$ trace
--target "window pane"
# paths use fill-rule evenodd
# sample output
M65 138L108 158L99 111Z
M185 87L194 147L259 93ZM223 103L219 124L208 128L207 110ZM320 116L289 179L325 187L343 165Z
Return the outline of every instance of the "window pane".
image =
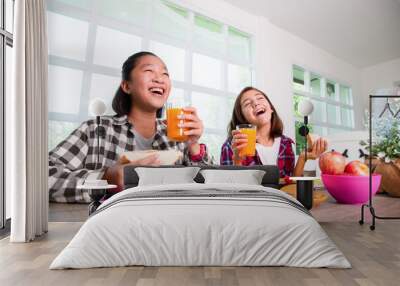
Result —
M121 82L120 78L114 77L98 74L93 74L91 79L90 98L91 99L95 98L99 98L103 100L106 104L107 108L106 113L108 115L113 115L116 113L112 109L111 104L114 96ZM91 116L90 112L88 116Z
M6 17L5 15L6 21L6 30L12 33L13 33L13 29L14 11L14 1L12 0L6 0L5 3L5 9Z
M251 85L251 71L249 68L241 66L236 65L228 64L228 91L233 92L238 94L244 87Z
M179 88L172 87L170 94L168 98L168 102L179 104L182 106L184 106L188 104L188 103L185 98L184 91L183 89Z
M313 113L310 116L310 117L313 121L326 122L326 103L320 101L312 100L310 101L313 103L314 107Z
M235 99L236 101L236 96L232 97L229 97L225 100L223 112L224 113L221 120L222 120L221 124L223 131L224 136L226 137L227 135L227 127L231 120L234 107Z
M219 164L220 160L221 147L224 142L225 142L226 138L225 134L212 134L205 132L207 133L204 133L200 140L201 143L203 143L207 144L207 147L209 152L214 158L216 164Z
M321 94L321 80L319 76L314 74L311 74L310 79L310 84L311 92L313 95L320 96Z
M82 85L83 71L63 67L59 66L49 65L48 76L49 74L49 100L48 107L50 112L54 112L72 114L78 114L80 105L80 101Z
M175 5L169 3L165 1L155 1L154 6L152 20L153 27L155 31L173 38L183 41L185 41L188 35L190 27L189 17L188 16L189 14L187 10L179 7Z
M69 5L85 9L89 9L90 7L90 0L59 0L57 1L62 2Z
M228 32L228 54L229 58L238 61L250 62L250 56L251 40L250 36L242 32L231 27L229 27Z
M56 146L68 137L71 133L74 130L81 124L77 122L71 122L55 121L49 120L48 127L48 149L49 151L53 150Z
M221 73L222 69L222 61L217 59L202 55L193 53L193 83L199 85L211 88L220 89L222 88L222 77Z
M314 124L313 129L311 133L314 134L321 136L326 136L327 134L327 128L325 127L320 126L316 125L315 126Z
M330 81L327 81L326 86L326 97L332 100L336 100L335 85L335 83Z
M333 124L340 124L340 118L339 107L335 105L327 104L327 117L328 123Z
M201 93L193 92L192 95L192 106L198 110L200 119L203 121L205 128L220 129L222 130L225 129L227 123L225 120L225 114L226 114L225 110L220 110L226 105L226 101L223 97Z
M12 48L10 47L11 46L5 45L6 49L6 59L5 64L6 62L5 73L5 92L6 92L5 96L6 98L10 98L12 89L12 79L13 65Z
M83 21L61 15L52 12L48 12L48 27L49 49L49 54L52 55L84 61L85 60L88 31L88 22Z
M328 133L329 135L336 134L340 134L348 131L342 129L336 128L328 128Z
M95 0L96 8L100 14L104 15L111 18L125 22L132 23L136 25L143 26L145 25L147 17L148 6L150 1L146 0L136 0L132 1L120 0L115 0L111 1L107 0Z
M344 126L349 127L354 127L353 116L353 111L351 109L345 108L341 108L341 122Z
M116 30L98 26L96 34L96 39L94 51L94 63L97 64L116 68L120 70L124 61L131 55L141 50L141 38L134 35L129 34L121 32ZM116 53L115 48L118 47L118 51Z
M340 101L345 104L351 105L353 104L352 100L351 91L349 87L343 86L341 84L340 89Z
M305 91L304 73L304 70L301 69L297 67L293 67L293 88L296 90Z
M213 52L216 52L220 54L225 54L225 43L223 29L223 25L215 21L199 15L195 15L195 27L194 32L193 45L195 49L210 50Z
M171 79L180 81L184 81L185 59L185 50L180 48L175 47L168 45L153 41L150 45L151 45L151 51L153 52L163 60L167 67L170 75Z

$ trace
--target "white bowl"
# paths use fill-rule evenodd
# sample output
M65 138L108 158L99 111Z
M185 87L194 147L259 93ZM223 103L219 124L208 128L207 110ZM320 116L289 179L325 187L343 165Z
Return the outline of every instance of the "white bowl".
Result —
M178 161L183 155L181 151L173 150L147 150L145 151L137 151L125 152L120 155L121 157L125 156L125 158L132 162L133 161L144 159L144 158L154 154L157 154L161 163L161 165L174 165L176 161Z
M108 184L107 180L85 180L84 182L84 186L91 187L96 187L107 186Z

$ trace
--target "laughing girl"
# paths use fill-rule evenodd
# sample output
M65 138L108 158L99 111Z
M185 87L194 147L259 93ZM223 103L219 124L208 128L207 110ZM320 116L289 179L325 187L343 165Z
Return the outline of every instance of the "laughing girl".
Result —
M251 165L278 165L281 177L290 176L300 176L303 174L305 162L305 152L300 154L296 164L295 163L295 155L292 148L293 140L283 134L283 124L275 108L265 93L253 87L245 87L238 96L235 102L231 121L228 127L228 138L223 145L221 149L221 165L233 165L235 161L240 165L248 166ZM236 130L236 126L242 124L251 124L256 126L256 151L255 156L248 156L240 159L237 155L241 149L245 148L247 144L247 135ZM313 143L307 154L307 159L317 159L327 148L327 141L321 138Z
M182 127L189 129L184 133L189 137L186 142L180 143L169 140L166 135L166 124L159 118L163 107L168 99L171 88L171 82L166 65L158 56L149 52L140 52L129 57L122 66L122 80L113 100L112 106L116 116L105 116L101 118L101 124L105 129L105 135L102 139L100 148L96 148L96 120L89 120L84 122L53 150L49 154L49 189L50 201L63 202L90 202L88 194L75 188L79 179L106 179L111 184L117 184L120 191L123 186L123 169L126 164L157 166L161 163L155 154L140 160L128 162L118 156L124 151L145 150L156 150L179 149L183 154L182 165L210 164L210 159L205 145L198 142L203 132L203 125L194 107L184 108L185 114L182 119L186 120ZM100 164L96 165L98 152L100 152Z

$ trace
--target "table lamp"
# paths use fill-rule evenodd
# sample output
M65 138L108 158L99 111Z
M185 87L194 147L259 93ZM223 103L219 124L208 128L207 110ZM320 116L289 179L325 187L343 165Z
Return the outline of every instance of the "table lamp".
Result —
M308 116L313 112L314 108L313 104L310 100L306 99L304 99L299 103L298 108L298 112L303 116L304 120L303 124L304 125L299 128L299 134L305 138L305 160L307 163L307 152L308 148L307 143L307 135L309 134L308 121Z
M96 165L95 169L98 169L99 160L100 150L100 138L105 138L105 134L106 132L105 127L101 126L101 122L100 117L105 114L106 110L106 105L103 100L99 98L95 98L90 102L89 106L89 110L92 115L96 117L96 124L97 126L95 130L96 135L97 139L97 156ZM101 169L101 164L100 167Z
M312 208L313 202L313 181L318 178L314 177L304 177L304 175L301 177L296 177L290 178L296 181L296 196L297 200L301 202L308 210ZM298 109L299 113L303 116L304 120L303 125L299 129L299 134L305 138L305 162L307 162L307 158L308 144L307 135L309 134L308 121L308 116L314 111L314 107L311 101L307 99L303 99L298 105Z
M93 180L89 179L85 179L82 184L77 186L78 189L87 190L90 197L92 201L89 206L89 215L95 212L100 205L101 200L107 193L107 189L112 189L118 187L115 185L111 185L105 180L97 179ZM105 114L107 107L103 100L99 98L95 98L90 101L89 108L90 114L96 117L96 127L95 131L97 139L97 154L96 165L94 169L98 169L99 163L101 168L99 157L100 153L100 138L105 138L106 134L106 130L101 124L101 116Z

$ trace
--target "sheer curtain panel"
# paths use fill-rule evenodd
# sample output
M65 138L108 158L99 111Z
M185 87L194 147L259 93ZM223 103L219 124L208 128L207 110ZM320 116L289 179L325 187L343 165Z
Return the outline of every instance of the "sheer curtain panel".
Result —
M20 0L15 2L15 31L14 56L13 89L12 98L9 99L11 108L8 112L8 141L10 177L9 187L11 188L12 209L11 216L11 233L10 242L27 242L32 240L46 232L48 228L47 156L47 80L48 58L46 16L45 0Z

